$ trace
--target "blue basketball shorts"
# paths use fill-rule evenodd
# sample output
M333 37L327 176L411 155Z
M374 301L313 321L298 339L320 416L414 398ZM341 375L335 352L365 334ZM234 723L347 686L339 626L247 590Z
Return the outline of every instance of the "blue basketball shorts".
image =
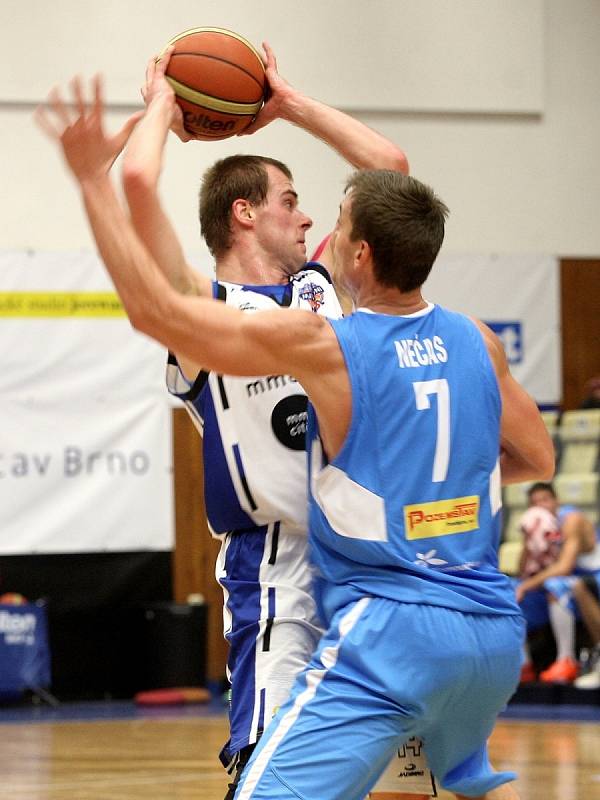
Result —
M486 743L497 717L518 685L524 620L519 616L467 614L441 607L401 603L381 598L364 598L338 611L307 668L298 676L291 696L265 732L245 770L235 800L364 800L397 749L412 736L422 737L429 766L444 789L476 797L516 777L513 773L494 773L488 761Z
M308 563L306 535L290 531L282 524L276 523L256 529L227 535L223 540L216 567L216 576L224 591L224 634L229 644L227 671L231 686L230 721L230 739L221 752L221 761L229 767L237 752L256 742L276 711L288 697L298 673L307 664L323 633L312 594L312 573Z

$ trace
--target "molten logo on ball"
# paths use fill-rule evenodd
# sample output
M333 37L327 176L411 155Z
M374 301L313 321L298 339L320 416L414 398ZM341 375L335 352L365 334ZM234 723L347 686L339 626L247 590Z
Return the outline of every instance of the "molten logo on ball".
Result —
M184 120L185 126L188 130L193 131L200 129L208 129L218 131L226 132L234 130L234 121L223 122L219 120L212 120L207 116L201 113L197 114L188 110L184 114Z

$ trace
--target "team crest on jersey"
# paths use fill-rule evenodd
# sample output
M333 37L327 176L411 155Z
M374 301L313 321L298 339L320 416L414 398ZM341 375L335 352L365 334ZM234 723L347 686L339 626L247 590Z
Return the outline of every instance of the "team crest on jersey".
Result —
M320 286L311 282L307 284L300 290L299 295L300 298L308 302L313 312L318 312L319 308L324 304L324 289Z

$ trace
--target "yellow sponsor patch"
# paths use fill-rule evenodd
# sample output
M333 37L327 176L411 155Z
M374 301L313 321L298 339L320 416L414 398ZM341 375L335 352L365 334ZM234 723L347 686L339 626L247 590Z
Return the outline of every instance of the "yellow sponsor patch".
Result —
M14 292L0 292L0 317L80 317L124 317L125 313L118 296L113 292Z
M478 529L479 496L467 496L452 499L404 506L405 534L407 540L444 536Z

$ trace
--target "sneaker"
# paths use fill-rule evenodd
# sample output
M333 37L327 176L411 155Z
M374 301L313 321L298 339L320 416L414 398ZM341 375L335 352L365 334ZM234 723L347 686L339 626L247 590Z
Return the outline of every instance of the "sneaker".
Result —
M520 684L536 682L537 678L534 666L532 662L528 661L523 664L521 668L520 679Z
M575 680L574 684L576 688L585 689L596 689L600 688L600 646L598 644L590 650L582 651L582 656L588 656L579 660L586 662L582 667L580 677Z
M539 678L541 682L548 683L572 683L577 677L579 673L579 664L573 659L568 657L557 660L545 670L541 672Z
M597 669L586 674L578 678L574 681L574 686L579 689L600 689L600 668Z

